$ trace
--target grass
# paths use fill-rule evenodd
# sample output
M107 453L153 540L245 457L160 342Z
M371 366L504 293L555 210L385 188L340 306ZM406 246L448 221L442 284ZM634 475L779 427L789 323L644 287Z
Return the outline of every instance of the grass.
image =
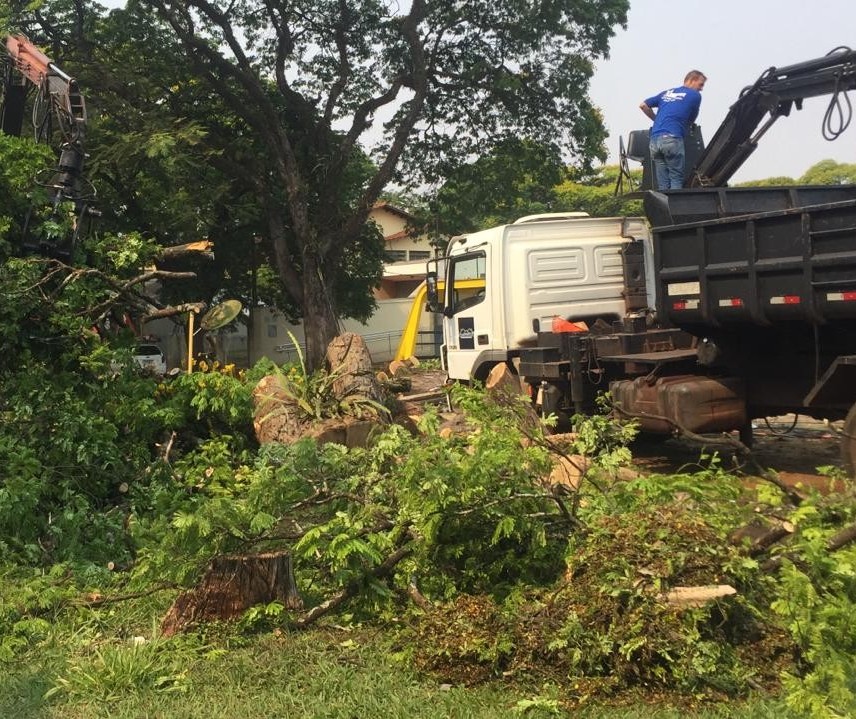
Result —
M572 711L561 708L555 687L530 688L497 683L470 688L451 687L413 671L407 661L390 649L388 633L321 628L302 633L276 632L241 638L228 633L218 637L191 636L135 642L134 635L145 626L122 626L119 612L107 617L93 611L83 630L57 625L50 636L0 673L0 717L23 719L168 719L271 718L306 719L452 719L570 717L585 719L686 719L693 716L708 719L785 719L790 716L779 702L761 698L735 705L705 705L693 713L685 708L634 702L625 706L594 705Z

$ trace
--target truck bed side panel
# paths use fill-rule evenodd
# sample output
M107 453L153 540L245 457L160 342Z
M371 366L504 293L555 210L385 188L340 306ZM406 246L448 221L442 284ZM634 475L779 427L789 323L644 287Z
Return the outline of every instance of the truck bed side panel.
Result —
M856 321L856 199L655 228L654 235L660 317L676 326L696 331L701 327L721 327L740 324L766 326L783 321L794 321L813 325L841 320Z

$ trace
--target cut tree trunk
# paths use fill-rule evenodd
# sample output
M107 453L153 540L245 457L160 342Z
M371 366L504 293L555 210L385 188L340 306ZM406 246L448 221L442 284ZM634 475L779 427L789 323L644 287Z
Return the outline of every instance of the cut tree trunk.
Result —
M300 438L311 425L302 416L295 400L283 387L279 375L270 375L261 379L253 391L254 415L253 422L256 436L260 444L275 442L290 444Z
M521 397L528 397L521 384L520 377L512 372L506 363L499 363L492 368L485 382L485 387L488 397L501 405L516 401ZM531 403L526 406L525 413L522 419L522 428L525 434L531 433L534 429L540 427L541 421Z
M784 520L760 518L749 524L740 528L731 534L732 543L739 544L749 542L746 550L749 555L754 557L764 553L774 544L792 535L796 529L792 523Z
M163 636L168 637L191 628L200 623L214 621L226 621L238 618L248 609L256 605L279 601L288 609L297 610L302 609L302 601L297 590L294 577L291 556L287 551L254 555L217 557L212 561L200 583L192 590L182 593L175 601L162 622L161 629Z
M383 393L374 371L370 354L364 340L361 336L351 332L345 332L334 338L328 346L325 359L328 369L337 376L333 384L333 392L341 401L351 397L361 397L381 404L384 398Z

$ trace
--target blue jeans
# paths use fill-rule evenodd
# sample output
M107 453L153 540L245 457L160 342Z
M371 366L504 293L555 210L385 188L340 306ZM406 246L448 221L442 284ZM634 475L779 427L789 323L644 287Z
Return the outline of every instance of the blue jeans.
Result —
M658 135L651 138L650 143L650 152L654 167L657 189L679 189L683 187L684 179L685 152L683 139L669 135Z

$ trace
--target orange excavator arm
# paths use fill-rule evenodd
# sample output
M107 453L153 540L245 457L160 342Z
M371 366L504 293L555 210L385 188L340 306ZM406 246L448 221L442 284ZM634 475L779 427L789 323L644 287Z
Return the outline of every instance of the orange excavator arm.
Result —
M53 63L50 59L23 36L11 35L6 38L6 47L15 68L20 73L36 86L41 85L46 79Z
M9 35L6 39L5 45L13 69L24 79L30 82L50 103L59 116L66 141L71 142L82 140L86 122L85 102L78 88L76 80L64 72L46 55L23 35Z
M35 89L33 118L36 141L54 141L59 135L59 155L56 167L50 173L37 176L35 181L49 190L55 207L66 201L73 203L76 217L74 235L69 242L73 248L84 217L98 214L91 206L95 196L94 187L82 177L86 157L84 142L87 117L84 99L78 88L76 80L61 69L26 37L12 34L5 38L5 48L8 59L4 76L0 79L3 91L0 106L0 130L6 134L21 135L28 89ZM31 245L25 230L24 247L42 253L53 254L57 248ZM70 250L66 249L57 254L70 254Z

